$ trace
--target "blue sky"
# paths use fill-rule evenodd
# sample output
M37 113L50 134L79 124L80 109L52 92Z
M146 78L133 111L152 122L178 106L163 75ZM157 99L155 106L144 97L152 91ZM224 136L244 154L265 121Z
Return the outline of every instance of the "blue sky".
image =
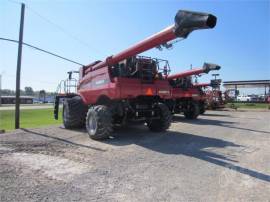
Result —
M26 5L24 41L51 51L84 64L87 64L98 59L103 59L107 56L114 54L155 33L173 23L175 13L180 9L208 12L218 16L218 22L214 29L193 32L187 39L175 44L173 49L160 51L156 49L141 54L169 60L172 72L179 72L190 68L191 63L194 67L200 67L205 61L219 64L223 67L219 72L221 77L224 81L229 80L270 79L270 1L149 1L97 1L69 0L65 1L25 0ZM31 86L36 90L45 89L49 91L54 91L59 81L67 76L66 71L79 69L76 65L28 48L24 46L23 50L22 73L22 80L21 87ZM18 39L18 35L20 11L20 5L6 0L0 0L0 37ZM3 75L2 88L15 89L17 45L6 42L0 41L0 71ZM63 28L67 34L40 17L36 12ZM207 75L199 78L201 82L209 81L212 75ZM75 36L80 40L76 40L69 35Z

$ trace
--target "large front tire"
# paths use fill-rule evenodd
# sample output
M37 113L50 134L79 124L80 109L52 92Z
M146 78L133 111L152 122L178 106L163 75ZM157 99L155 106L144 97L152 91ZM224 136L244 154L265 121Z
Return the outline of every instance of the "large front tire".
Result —
M187 107L187 108L184 112L184 114L185 118L190 119L196 119L200 113L200 108L198 103L194 102L190 102Z
M113 131L112 118L112 114L110 110L107 106L103 105L98 105L89 108L86 118L86 128L90 138L95 140L99 140L108 138L112 132Z
M199 105L200 109L200 114L204 114L206 110L206 106L205 103L200 103L200 107Z
M170 126L171 124L172 116L171 112L166 105L162 103L158 103L156 107L157 107L159 115L159 118L157 119L153 119L147 122L147 125L150 130L154 132L161 132L167 130Z
M204 114L206 110L204 107L200 109L200 114Z
M64 127L68 129L77 128L81 128L84 126L85 122L85 118L87 110L87 107L83 102L80 96L76 96L71 98L66 98L63 103L63 111L62 115Z

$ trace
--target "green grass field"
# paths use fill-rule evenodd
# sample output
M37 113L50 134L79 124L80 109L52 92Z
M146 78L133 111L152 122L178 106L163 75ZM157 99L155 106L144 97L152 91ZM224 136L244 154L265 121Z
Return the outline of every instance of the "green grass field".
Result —
M21 114L20 119L21 117L21 125L20 123L21 128L29 128L40 127L44 126L61 124L62 120L61 111L59 113L59 120L54 120L53 115L53 109L23 109L22 111L21 109ZM0 129L3 129L7 131L12 130L14 129L14 125L15 111L13 110L0 110Z
M231 108L232 108L232 104L233 105L238 108L254 109L269 109L269 107L270 105L266 103L228 103L227 102L226 107Z
M62 123L61 109L60 108L59 116L59 120L54 120L53 115L53 109L22 109L21 112L21 128L32 128L46 126L53 125L57 125ZM9 131L14 129L14 123L15 111L13 110L0 110L0 129L5 129L3 130ZM226 107L232 108L232 104L238 108L257 109L269 109L269 104L265 103L228 103L227 102Z

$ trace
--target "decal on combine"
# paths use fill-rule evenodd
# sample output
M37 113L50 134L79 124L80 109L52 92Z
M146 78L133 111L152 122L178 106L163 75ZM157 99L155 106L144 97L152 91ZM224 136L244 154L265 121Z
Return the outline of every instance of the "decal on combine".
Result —
M150 96L153 95L153 91L152 88L148 88L146 92L146 95Z
M101 80L100 80L93 82L93 87L99 86L105 84L109 83L109 80L107 79L103 79Z
M161 94L169 94L171 92L167 90L159 90L158 93Z

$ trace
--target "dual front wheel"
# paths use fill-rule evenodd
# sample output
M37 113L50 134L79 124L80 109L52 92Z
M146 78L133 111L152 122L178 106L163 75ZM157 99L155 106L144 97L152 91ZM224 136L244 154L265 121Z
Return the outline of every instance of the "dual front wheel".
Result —
M200 113L200 108L198 103L196 102L189 102L187 105L185 111L184 109L184 114L185 118L190 119L196 119Z
M63 120L65 128L77 128L85 126L89 135L91 139L99 140L108 138L113 131L113 122L112 113L109 107L102 105L98 105L90 107L87 112L87 107L83 103L80 97L78 96L72 98L64 100L63 113ZM155 119L151 119L146 122L148 127L151 131L158 132L164 131L169 128L172 119L171 114L167 106L159 102L156 106L156 112L158 113Z
M112 118L112 114L110 110L107 106L102 105L98 105L89 108L86 118L86 128L88 133L90 137L91 138L96 140L108 138L111 133L112 133L113 129Z

